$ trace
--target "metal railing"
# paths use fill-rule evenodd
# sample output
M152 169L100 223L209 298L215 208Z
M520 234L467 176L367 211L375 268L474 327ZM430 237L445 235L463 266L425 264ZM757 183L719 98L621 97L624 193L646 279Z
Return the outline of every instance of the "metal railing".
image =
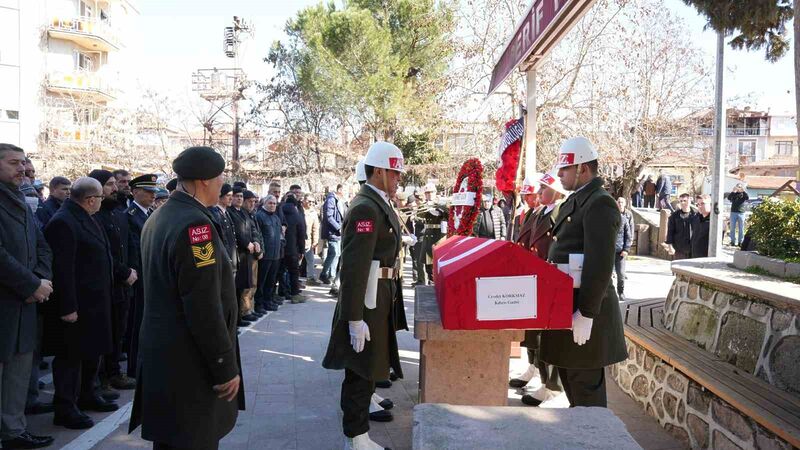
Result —
M726 135L729 136L767 136L768 134L769 128L765 127L761 128L757 127L740 128L728 127ZM697 133L698 135L705 136L714 136L714 129L706 127L699 127Z
M54 17L48 27L49 30L67 32L77 33L100 38L108 42L116 47L120 47L120 41L114 29L107 20L104 20L97 17L72 17L68 18Z
M116 91L103 74L97 72L81 71L72 71L70 72L53 72L47 75L47 86L52 89L56 89L92 93L98 93L113 97Z

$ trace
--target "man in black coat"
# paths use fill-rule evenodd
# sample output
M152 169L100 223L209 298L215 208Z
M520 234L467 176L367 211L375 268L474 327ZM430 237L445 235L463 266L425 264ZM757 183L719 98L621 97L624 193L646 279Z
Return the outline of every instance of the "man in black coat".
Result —
M119 208L116 181L111 172L99 169L92 171L88 176L97 180L103 187L103 198L100 210L94 217L104 230L108 239L113 260L113 269L114 279L111 310L113 345L112 352L104 356L101 373L101 380L105 390L110 386L116 389L133 389L135 385L135 380L121 373L119 361L123 349L122 345L127 326L127 319L130 301L130 287L138 280L138 273L128 265L128 241L129 227L126 215Z
M287 294L291 296L291 303L303 303L307 299L300 293L299 272L300 257L305 253L305 239L306 233L303 216L297 208L299 204L298 200L291 193L287 195L282 208L286 222L285 237L285 243L283 263L289 275L289 291Z
M56 355L53 364L55 424L72 429L91 428L95 424L83 411L112 411L118 408L116 404L105 400L94 389L101 355L112 353L111 304L113 280L113 262L107 237L101 226L92 216L100 210L103 193L102 186L95 178L81 177L73 183L70 196L45 228L44 233L53 251L53 269L54 301L46 311L43 353Z
M145 295L145 315L142 325L138 377L129 430L142 426L141 438L154 442L153 449L217 449L218 443L235 425L239 408L244 409L244 390L241 384L241 366L238 360L237 305L234 278L230 260L225 254L220 232L208 209L218 201L225 161L219 154L209 147L193 147L182 152L173 162L173 169L181 180L169 200L155 212L146 225L142 236L143 278L147 280Z
M25 411L27 389L21 388L29 383L34 351L37 339L37 304L48 300L53 290L51 280L51 252L39 228L31 209L25 203L24 195L19 188L23 180L25 155L23 149L9 144L0 144L0 393L0 414L3 418L0 433L3 448L38 448L53 444L53 437L32 435L27 430Z
M42 228L45 226L60 207L64 200L69 197L69 191L71 184L70 180L64 177L57 176L51 179L49 183L49 197L36 212L36 215Z
M141 274L141 261L140 238L144 225L148 218L155 199L155 194L158 190L157 185L157 176L153 174L144 174L129 181L128 186L133 193L133 197L125 211L127 216L129 229L128 238L128 263L131 268ZM128 329L128 353L127 376L136 379L136 361L138 353L138 337L143 314L143 280L137 280L132 287L133 292L131 304L129 308ZM127 195L123 195L118 192L118 202L128 202ZM125 180L125 175L120 179ZM120 178L116 177L118 183Z
M117 194L119 206L122 211L126 211L132 202L133 201L131 181L132 183L132 178L129 172L123 169L117 169L112 172L118 188Z
M708 195L698 195L696 198L696 204L698 211L693 217L691 223L691 257L694 258L708 257L710 224L710 219L711 197Z
M696 213L691 209L691 198L689 194L684 193L679 197L680 201L680 208L672 213L668 220L668 226L665 244L670 245L674 251L674 260L691 258L691 224L693 217Z
M239 300L239 314L241 319L252 322L258 319L259 315L254 314L253 295L256 284L253 277L257 277L257 267L254 271L254 264L257 260L257 255L261 253L260 233L254 220L248 211L243 208L244 202L244 190L236 185L233 189L233 197L231 207L227 209L233 224L236 241L236 248L239 265L236 275L237 296Z

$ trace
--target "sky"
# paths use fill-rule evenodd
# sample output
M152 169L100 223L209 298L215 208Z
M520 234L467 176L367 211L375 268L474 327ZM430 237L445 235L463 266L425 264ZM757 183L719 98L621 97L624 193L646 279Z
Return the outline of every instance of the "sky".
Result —
M243 17L254 25L254 34L246 37L240 49L242 67L251 79L267 80L270 68L262 60L273 41L284 38L283 29L285 23L303 8L319 3L319 0L132 0L140 12L128 46L131 66L138 68L140 84L179 96L190 96L191 74L198 68L233 67L233 60L225 57L222 50L223 28L231 25L233 14ZM766 61L762 52L735 51L726 46L724 91L727 98L752 98L747 104L755 109L769 110L774 114L794 114L794 73L792 51L780 61L773 64ZM716 35L710 31L703 31L705 20L680 0L666 0L667 7L686 20L697 42L706 53L713 64L716 46Z

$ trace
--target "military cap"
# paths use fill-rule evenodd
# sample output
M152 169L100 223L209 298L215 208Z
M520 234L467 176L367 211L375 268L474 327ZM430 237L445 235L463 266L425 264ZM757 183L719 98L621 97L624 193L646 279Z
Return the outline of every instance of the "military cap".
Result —
M176 190L177 186L177 178L172 178L166 185L166 189L170 192Z
M191 180L206 180L214 178L221 174L225 168L225 162L222 156L213 149L209 147L189 147L180 153L172 163L173 171L177 174L180 179Z
M224 196L231 192L232 190L232 188L230 184L226 183L224 183L221 188L220 193L220 197Z
M166 189L162 188L158 188L158 189L155 196L156 199L162 199L169 198L169 191Z
M257 198L257 195L253 192L249 190L245 190L243 194L243 199L245 200L255 198Z
M142 188L148 191L153 192L158 191L157 182L158 177L154 174L146 174L135 178L131 180L129 184L132 189L138 188Z

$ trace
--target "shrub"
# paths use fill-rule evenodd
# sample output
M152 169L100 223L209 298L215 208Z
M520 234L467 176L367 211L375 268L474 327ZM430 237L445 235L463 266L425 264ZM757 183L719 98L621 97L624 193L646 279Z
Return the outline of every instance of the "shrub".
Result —
M757 250L762 255L791 261L800 258L800 201L785 199L771 198L754 209L749 221L749 231L751 238L755 240Z

